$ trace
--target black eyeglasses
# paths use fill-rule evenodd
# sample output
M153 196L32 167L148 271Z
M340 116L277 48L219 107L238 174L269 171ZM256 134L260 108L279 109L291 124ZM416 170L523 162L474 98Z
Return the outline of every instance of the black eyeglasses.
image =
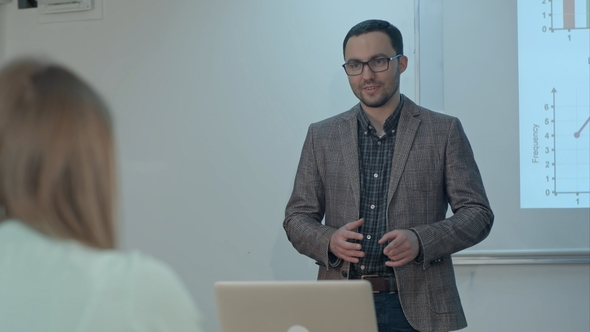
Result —
M389 58L376 58L372 60L366 62L354 61L348 62L342 65L347 75L351 76L355 76L360 75L363 71L365 64L375 73L381 72L385 71L389 69L389 62L401 56L403 54L399 54Z

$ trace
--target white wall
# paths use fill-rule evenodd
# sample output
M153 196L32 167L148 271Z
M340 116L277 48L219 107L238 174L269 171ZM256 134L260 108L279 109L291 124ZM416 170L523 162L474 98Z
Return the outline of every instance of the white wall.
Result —
M314 280L317 270L312 261L296 253L287 240L281 225L307 125L347 109L355 103L342 68L341 42L349 27L366 18L385 18L401 28L406 40L406 53L413 64L413 0L375 1L361 5L356 1L301 1L278 4L278 1L102 0L102 19L40 24L36 9L17 10L16 0L0 7L0 63L21 54L45 54L75 69L88 79L110 102L116 123L120 161L122 246L126 248L138 248L168 262L181 275L207 319L206 331L219 330L212 287L217 280ZM457 280L470 326L466 331L588 331L590 270L587 265L457 266ZM420 81L426 80L421 98L432 107L452 114L459 103L432 89L445 79L424 74ZM486 184L495 181L492 157L477 143L473 144ZM461 117L471 139L491 134L490 129L479 121L475 112ZM402 75L402 93L414 97L414 67ZM511 0L484 3L501 11L510 7ZM439 52L452 53L449 43L438 42ZM455 11L460 1L445 1L447 11ZM491 235L507 221L501 213ZM444 57L448 64L459 64L461 58ZM442 29L429 37L443 38ZM490 191L494 198L503 193Z
M468 325L464 332L488 332L503 331L546 332L566 331L577 332L590 331L590 267L586 264L553 264L549 265L491 265L455 266L456 277L463 306L467 317Z
M207 319L206 331L216 331L218 327L212 283L219 280L314 280L317 271L312 261L298 254L287 240L282 227L285 206L291 191L301 148L309 124L349 109L358 102L350 91L343 68L342 41L350 26L368 18L383 18L397 24L406 36L406 53L413 63L413 0L391 2L383 0L361 5L354 1L281 1L102 0L102 19L40 24L36 9L17 10L17 1L0 7L0 59L5 61L21 54L44 54L73 68L94 85L110 103L115 119L120 161L122 245L126 248L138 248L164 260L179 272ZM412 67L402 76L403 91L413 99L414 71Z

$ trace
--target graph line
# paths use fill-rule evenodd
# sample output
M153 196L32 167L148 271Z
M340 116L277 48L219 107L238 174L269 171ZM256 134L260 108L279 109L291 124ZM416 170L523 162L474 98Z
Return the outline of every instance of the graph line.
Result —
M581 133L586 126L590 121L590 116L584 123L578 131L574 133L574 137L577 138L579 138Z

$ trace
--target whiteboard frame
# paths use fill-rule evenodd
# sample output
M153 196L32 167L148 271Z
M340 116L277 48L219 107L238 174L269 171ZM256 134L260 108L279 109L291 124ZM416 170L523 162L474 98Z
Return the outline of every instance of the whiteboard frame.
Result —
M453 254L453 261L454 265L487 265L542 264L590 264L590 249L564 249L542 250L470 250Z

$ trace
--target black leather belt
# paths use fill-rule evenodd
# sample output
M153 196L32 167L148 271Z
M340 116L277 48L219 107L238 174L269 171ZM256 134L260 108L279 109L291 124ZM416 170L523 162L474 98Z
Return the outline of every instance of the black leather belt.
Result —
M394 276L385 277L381 277L377 275L360 275L362 276L351 275L350 279L357 279L366 280L370 282L372 286L373 292L374 293L384 292L395 293L398 291Z

